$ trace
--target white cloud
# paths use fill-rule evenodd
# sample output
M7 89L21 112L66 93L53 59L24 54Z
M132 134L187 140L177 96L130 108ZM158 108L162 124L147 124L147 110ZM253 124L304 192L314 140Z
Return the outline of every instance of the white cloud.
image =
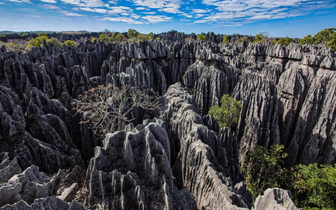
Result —
M20 3L30 3L30 0L8 0L8 1Z
M61 11L64 15L69 16L75 16L79 17L80 16L84 16L81 14L76 13L65 11Z
M149 15L147 16L141 17L151 23L156 23L168 21L172 19L172 17L162 16L163 15L153 16Z
M137 21L131 18L123 17L107 17L103 18L103 20L107 20L113 22L123 22L133 24L143 24L143 22Z
M234 24L227 24L236 26L238 21L240 25L243 23L247 23L260 20L271 19L278 19L297 16L308 14L311 11L318 7L324 7L330 4L331 0L322 0L318 1L310 0L281 0L277 1L263 0L202 0L203 6L211 6L216 8L211 11L204 9L193 9L193 12L198 14L204 14L212 11L211 16L206 16L201 20L196 20L195 23L216 22L228 23L230 22ZM201 18L201 16L199 15L195 18Z
M152 8L153 9L158 9L161 11L167 12L168 13L172 13L177 14L175 13L180 13L179 9L181 4L181 1L179 0L131 0L135 3L134 4L144 7Z
M144 7L137 7L136 10L146 10L146 8Z
M48 3L57 3L57 1L55 0L40 0L40 1Z
M193 15L185 13L182 13L180 14L188 18L192 18L193 16Z
M62 2L75 5L79 5L81 1L79 0L61 0Z
M106 14L108 10L104 9L97 8L93 10L95 10L95 12L104 14L105 12Z
M42 6L43 8L48 9L59 9L59 7L52 5L48 5L46 4Z
M204 17L204 14L197 14L196 13L195 18L199 18Z
M117 6L119 7L109 7L107 12L109 13L107 14L114 14L129 13L134 12L132 11L134 10L129 7L121 6Z
M157 13L153 11L151 12L143 12L143 14L152 15L156 14Z
M172 14L180 13L179 9L180 7L180 5L173 3L169 3L164 6L166 7L160 10L168 13L174 13Z
M82 7L101 7L106 5L107 4L100 0L61 0L62 2L75 5Z
M91 12L95 12L95 10L91 8L87 7L80 7L79 9L84 11Z
M200 9L193 9L192 11L195 13L206 13L210 12L210 10Z

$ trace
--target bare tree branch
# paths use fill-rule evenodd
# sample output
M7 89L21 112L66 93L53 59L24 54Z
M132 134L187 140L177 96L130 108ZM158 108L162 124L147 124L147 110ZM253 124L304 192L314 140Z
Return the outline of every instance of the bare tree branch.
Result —
M111 85L105 86L101 85L84 92L84 94L78 96L77 101L72 104L74 109L79 113L85 114L85 118L79 123L83 124L88 122L91 130L92 129L94 133L101 137L106 133L124 129L126 124L134 120L132 110L133 112L134 107L140 107L146 110L156 110L160 105L156 98L147 95L138 89L125 87L120 89Z

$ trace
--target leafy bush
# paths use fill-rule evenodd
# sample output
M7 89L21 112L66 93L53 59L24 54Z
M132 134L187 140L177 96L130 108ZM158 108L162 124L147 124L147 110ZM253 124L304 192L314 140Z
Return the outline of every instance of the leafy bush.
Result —
M332 48L332 50L336 51L336 28L328 28L319 32L312 37L311 35L308 35L299 41L301 45L308 44L325 44L330 47Z
M279 187L290 190L292 194L292 199L297 207L303 207L306 209L336 209L336 165L318 165L317 163L308 165L297 165L289 170L283 166L283 161L288 155L282 151L284 149L283 145L272 145L270 149L266 150L261 146L257 146L253 152L246 155L243 165L241 169L245 176L245 182L248 190L251 192L254 199L268 188Z
M148 35L148 39L151 40L155 39L154 38L154 35L151 31Z
M72 40L68 40L63 43L68 47L76 47L76 43Z
M77 102L72 104L74 108L77 112L85 114L86 120L80 123L89 123L89 126L98 137L103 137L106 133L124 129L127 123L133 120L132 112L134 107L140 107L146 110L156 110L159 106L159 102L154 98L144 94L140 90L133 88L116 88L111 85L105 86L101 85L87 91L82 95L78 96Z
M254 39L253 43L264 42L267 40L268 40L268 33L266 32L262 32L264 33L260 33L255 35L255 39Z
M223 43L224 44L228 44L229 40L228 42L229 36L227 35L226 34L223 38L222 44Z
M140 33L134 29L129 29L127 33L127 37L130 38L136 38Z
M114 41L120 42L124 39L124 35L120 33L119 33L115 36Z
M197 37L197 41L206 41L207 39L206 35L202 33L203 34L198 34Z
M287 46L291 43L295 41L294 39L287 37L285 38L281 38L277 41L279 44Z
M47 37L46 33L41 33L38 35L39 36L29 41L28 46L29 47L41 47L43 43L43 41L48 39L48 35Z
M293 195L293 199L297 206L302 206L308 209L312 208L325 209L336 209L336 163L334 166L328 165L318 165L316 162L315 164L305 165L299 165L292 169L292 182L290 186L290 189Z
M46 42L49 43L50 43L57 48L60 49L62 48L62 43L60 42L55 38L50 38L52 39L47 39Z
M330 41L327 43L328 48L329 47L334 51L336 51L336 39L334 39Z
M142 41L147 40L150 38L148 36L143 34L139 34L136 39L136 41Z
M245 41L250 42L249 38L246 36L243 37L238 40L238 43L244 42Z
M302 45L307 44L313 44L314 43L314 39L311 35L307 35L307 36L300 40L300 44Z
M94 43L94 42L98 42L98 39L96 38L92 38L91 42Z
M228 94L224 94L221 99L220 104L221 102L221 106L214 106L210 108L208 114L211 115L216 118L218 123L220 127L226 127L230 129L231 130L235 130L237 126L240 114L240 110L242 109L242 105L240 101L238 101L233 98Z
M281 187L284 179L286 176L286 170L282 166L284 160L287 156L287 154L283 152L284 146L282 145L271 145L270 149L266 150L261 146L257 145L252 153L246 154L245 160L243 164L242 171L245 175L245 182L248 189L251 193L254 200L257 196L262 194L267 188L277 187Z
M101 33L98 39L100 42L109 42L110 40L107 36L107 34L103 33L102 35Z

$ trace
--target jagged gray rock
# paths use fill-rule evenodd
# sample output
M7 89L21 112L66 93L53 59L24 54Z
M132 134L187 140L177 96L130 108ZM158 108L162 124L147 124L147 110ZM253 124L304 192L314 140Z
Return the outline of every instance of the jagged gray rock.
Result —
M295 205L291 199L291 195L289 191L278 188L274 188L265 190L263 195L258 196L254 204L254 208L252 209L259 210L269 209L280 210L300 210Z
M92 207L97 206L109 209L124 209L137 208L144 209L148 208L173 209L172 197L173 193L173 182L172 173L170 167L170 149L168 136L165 130L161 127L162 122L158 121L158 123L153 122L146 125L137 126L132 132L119 131L112 134L108 134L103 142L103 146L95 148L95 155L91 160L87 172L87 186L89 193L87 205ZM194 202L193 200L187 202Z
M234 209L238 209L238 206L243 207L248 207L251 201L245 200L244 196L238 194L232 191L233 183L230 178L230 169L228 169L228 162L226 150L222 142L215 133L204 126L201 116L195 110L193 103L193 98L180 83L176 83L169 88L166 94L167 102L167 109L165 112L164 117L167 125L167 129L170 136L175 136L172 143L175 150L172 154L176 156L178 154L173 169L177 182L180 187L186 187L195 197L198 208L225 209L225 208Z
M270 81L265 78L253 68L249 68L244 70L233 92L233 97L237 100L242 101L243 106L237 130L237 137L240 141L239 147L240 161L242 162L246 153L252 151L256 145L261 145L267 148L271 145L280 143L280 135L278 121L278 108L277 91L275 85Z
M237 80L237 74L233 68L224 63L213 63L207 64L201 61L197 61L192 65L188 67L186 72L183 77L183 83L188 87L192 89L195 95L195 100L197 107L200 111L201 114L206 114L211 106L219 105L220 100L223 94L229 93L233 88Z
M0 208L0 210L37 210L42 209L51 210L55 209L66 210L86 210L86 208L79 203L75 201L71 202L70 204L63 201L55 197L50 196L52 197L49 197L37 199L30 205L24 201L20 201L12 205L7 205L3 207Z
M314 78L310 87L309 88L296 122L293 136L289 143L287 151L291 158L286 162L290 165L293 165L297 162L305 164L315 163L313 162L331 164L335 163L336 151L336 142L334 132L336 124L335 114L336 109L332 102L336 99L335 84L336 86L336 72L320 69Z
M298 163L328 163L332 164L336 162L335 117L335 74L336 70L335 53L324 45L301 45L293 43L287 47L277 44L243 42L239 45L218 44L223 40L221 35L207 34L208 42L184 40L188 38L196 38L196 34L188 35L175 32L158 35L163 41L154 40L129 43L108 43L87 41L74 48L64 47L60 50L45 42L42 47L33 48L25 53L9 52L2 46L0 52L0 181L2 185L0 192L6 192L11 189L12 194L4 194L3 198L12 202L20 201L13 208L31 208L21 200L17 193L23 187L18 183L8 183L12 176L37 164L41 171L51 174L61 169L75 167L73 172L61 178L61 183L55 195L69 202L78 198L82 203L97 192L77 193L85 191L79 178L84 168L84 161L88 161L94 154L94 147L105 144L95 137L87 125L79 125L80 118L85 116L74 115L71 104L78 95L97 85L111 83L118 87L127 85L140 88L148 93L162 95L166 93L169 86L177 82L183 82L195 96L189 96L181 86L171 86L178 89L166 94L166 99L161 98L163 107L169 105L164 114L169 138L169 146L159 147L166 152L169 162L173 165L174 185L170 177L164 181L154 173L150 176L152 180L160 180L161 205L169 205L173 208L195 208L197 200L198 207L222 208L234 204L242 206L249 206L251 202L239 175L237 146L240 150L240 158L258 144L268 147L272 144L282 143L290 155L286 164L291 165ZM143 203L136 201L138 206L154 205L151 200L145 197L149 184L144 184L143 178L138 171L121 171L126 169L115 165L115 170L100 170L107 174L113 174L113 178L98 179L105 188L106 180L116 186L131 186L127 192L134 194L128 198L119 196L121 192L118 187L114 188L119 200L126 198L121 203L129 202L134 198L139 198ZM215 119L205 116L210 106L217 105L223 93L229 93L244 103L237 134L218 127ZM134 112L135 123L141 123L147 115L138 110ZM214 192L221 192L225 204L217 203ZM100 201L92 201L94 206L101 207ZM59 202L52 197L48 204ZM138 159L137 152L132 159ZM169 163L166 170L171 170ZM240 37L229 37L234 40ZM191 196L189 190L196 196ZM182 202L176 201L181 197ZM188 190L182 187L188 186Z

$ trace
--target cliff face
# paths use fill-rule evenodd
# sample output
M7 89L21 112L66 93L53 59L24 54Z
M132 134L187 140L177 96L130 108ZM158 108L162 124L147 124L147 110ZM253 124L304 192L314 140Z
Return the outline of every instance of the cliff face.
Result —
M252 202L249 194L245 189L238 166L247 152L251 152L257 144L267 148L273 144L284 144L289 156L286 164L291 165L299 163L335 163L336 151L336 112L333 102L336 98L336 67L335 54L325 46L291 44L287 47L267 43L250 44L243 42L240 46L217 44L219 38L208 34L215 42L174 41L178 33L164 41L112 44L86 42L77 47L58 50L50 45L32 49L26 53L7 52L3 46L0 50L0 175L0 193L13 193L1 205L17 203L12 208L32 208L53 203L71 208L77 199L85 207L182 209L209 208L214 209L233 208L251 208ZM154 116L159 119L143 122L149 115L140 111L133 123L139 125L132 130L108 134L103 141L97 139L88 126L79 124L80 119L84 117L72 110L71 103L76 101L77 96L101 84L112 84L118 87L128 86L140 88L147 93L159 95L162 102L161 110ZM211 106L218 105L222 95L227 93L242 101L243 105L237 131L234 133L225 128L219 128L216 120L206 114ZM43 189L35 189L34 194L25 198L24 191L30 182L43 184ZM35 174L38 180L25 181L20 178L25 174ZM86 171L85 177L79 173L64 170L77 167L79 171ZM70 174L74 177L71 182L66 178ZM53 196L49 200L40 197ZM67 180L62 186L57 185ZM60 180L56 185L54 179Z

